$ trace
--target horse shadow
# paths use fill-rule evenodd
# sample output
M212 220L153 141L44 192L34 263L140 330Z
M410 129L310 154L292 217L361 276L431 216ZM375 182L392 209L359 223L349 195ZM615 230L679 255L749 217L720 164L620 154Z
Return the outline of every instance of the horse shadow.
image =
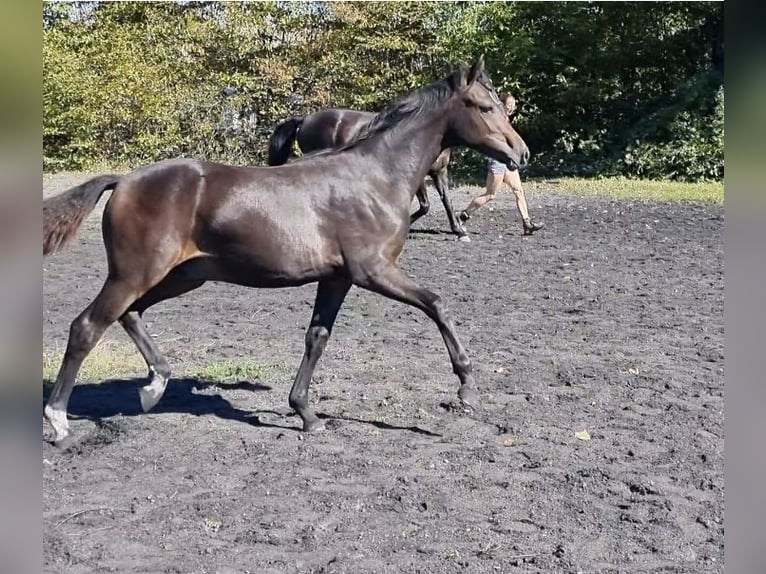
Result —
M412 228L409 230L409 234L414 237L421 236L444 236L455 235L449 230L436 229L428 228Z
M170 379L160 402L151 410L152 414L174 413L201 416L212 416L260 427L278 428L283 430L302 431L302 421L292 409L282 411L266 409L243 410L236 407L220 393L208 392L213 389L223 392L237 389L258 392L272 391L271 386L258 382L239 381L225 383L188 377ZM87 420L97 423L114 416L137 417L145 414L140 405L138 389L148 383L145 378L111 379L97 383L78 383L74 388L68 404L68 417L73 420ZM329 421L346 421L373 426L385 430L398 430L433 436L442 436L416 426L398 426L378 421L316 413L319 418ZM43 409L49 398L54 386L53 381L43 380Z
M201 416L210 415L226 419L253 424L253 419L259 411L245 411L235 407L219 393L205 393L211 389L218 389L224 392L228 390L241 389L258 392L271 391L271 386L256 382L241 381L230 383L224 383L194 378L171 378L168 382L164 395L160 401L150 412L155 413L180 413ZM144 414L140 404L138 389L147 384L146 378L132 378L128 379L111 379L96 383L78 383L74 388L68 406L68 416L72 419L98 420L116 416L136 417ZM54 385L52 381L46 380L43 383L43 405L47 402Z
M450 229L429 228L410 228L408 235L408 239L413 240L424 240L431 239L435 240L452 241L458 240L458 236ZM480 232L476 231L469 232L469 236L480 235Z

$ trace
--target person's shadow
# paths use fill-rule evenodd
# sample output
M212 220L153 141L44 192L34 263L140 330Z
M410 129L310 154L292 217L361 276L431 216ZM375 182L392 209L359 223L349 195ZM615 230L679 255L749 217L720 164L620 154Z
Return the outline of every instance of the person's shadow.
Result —
M214 394L203 392L212 388L224 391L238 389L260 392L273 390L271 386L262 383L243 381L227 383L189 378L171 378L159 403L152 409L151 413L182 413L200 416L209 415L257 426L302 431L302 421L291 409L281 412L266 409L244 410L235 407L219 393ZM144 414L140 404L138 389L148 383L145 378L113 379L98 383L79 383L74 387L68 406L69 419L82 419L97 422L110 417L119 416L133 417ZM318 413L318 417L327 420L342 420L375 426L387 430L404 430L432 436L442 436L416 426L398 426L376 421L370 421L346 417L334 417ZM53 389L53 382L46 379L43 383L43 409Z

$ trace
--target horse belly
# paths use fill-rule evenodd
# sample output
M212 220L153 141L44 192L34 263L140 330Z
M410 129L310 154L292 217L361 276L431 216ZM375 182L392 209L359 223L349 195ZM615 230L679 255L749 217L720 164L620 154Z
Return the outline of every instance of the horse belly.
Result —
M340 265L330 257L315 248L297 244L287 245L283 243L275 250L270 250L264 253L244 253L238 256L222 258L220 265L225 272L229 281L244 285L256 287L274 287L295 286L313 282L332 275L338 272Z
M273 189L232 194L216 206L198 228L201 236L201 251L214 257L219 274L227 281L253 286L274 287L305 284L335 274L343 264L336 231L328 225L324 206L311 195L310 190L299 190L265 182Z
M212 252L212 259L206 272L214 280L220 280L255 287L277 287L303 285L336 274L342 265L340 250L316 228L304 224L292 226L270 225L261 226L257 231L252 228L247 232L240 231L234 234L224 234Z

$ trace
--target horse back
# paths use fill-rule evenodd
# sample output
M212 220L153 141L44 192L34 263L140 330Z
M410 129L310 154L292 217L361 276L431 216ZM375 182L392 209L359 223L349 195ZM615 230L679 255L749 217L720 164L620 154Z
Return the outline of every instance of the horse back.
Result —
M320 150L332 148L348 143L375 117L375 113L339 108L333 108L318 111L306 117L298 134L298 143L303 153L309 153Z

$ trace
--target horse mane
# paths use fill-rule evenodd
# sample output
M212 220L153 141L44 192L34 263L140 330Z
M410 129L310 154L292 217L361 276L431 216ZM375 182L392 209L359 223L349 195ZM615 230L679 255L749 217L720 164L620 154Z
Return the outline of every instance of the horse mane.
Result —
M414 121L440 106L454 94L460 84L460 78L466 71L462 68L453 72L448 76L433 83L414 91L392 103L374 117L366 126L362 127L354 138L347 143L333 148L320 150L301 156L296 162L320 156L337 154L354 148L363 142L380 134L384 134L404 121ZM485 74L481 74L480 81L488 80Z
M437 81L427 86L413 92L394 102L374 117L370 123L360 131L353 143L357 143L375 135L389 130L403 121L415 121L430 111L440 106L452 95L459 84L459 70L446 78Z

